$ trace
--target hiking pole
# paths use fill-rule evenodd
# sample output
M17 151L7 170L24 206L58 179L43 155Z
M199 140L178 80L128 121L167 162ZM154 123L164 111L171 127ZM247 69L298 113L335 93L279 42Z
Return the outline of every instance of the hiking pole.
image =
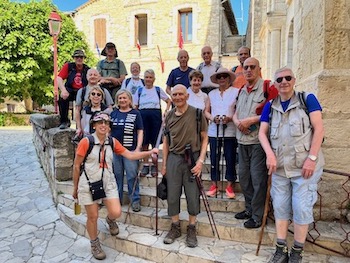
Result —
M157 173L156 178L156 188L158 185L158 155L156 154L152 154L152 162L155 167ZM153 148L159 148L160 143L163 133L163 127L165 123L165 117L161 125L158 135L155 147ZM156 193L156 231L155 235L158 235L158 196Z
M270 194L271 186L271 179L272 175L268 175L268 184L266 196L265 202L264 211L261 228L258 245L257 248L256 252L256 256L258 256L260 248L261 245L264 232L264 228L266 224L267 216L269 209Z
M191 178L189 179L193 180L193 176L195 178L197 186L199 190L202 197L204 206L206 210L209 222L212 230L213 236L217 235L218 239L220 239L220 238L214 219L212 212L210 208L208 200L204 190L203 185L201 181L200 176L196 176L192 174ZM190 169L192 169L195 165L195 163L193 154L190 143L185 146L185 158Z
M223 121L225 119L226 115L223 115L220 117L221 121L223 130L222 133L222 152L221 169L222 176L221 185L221 199L223 199L223 192L224 186L223 188L224 174L224 165L223 161L225 157L225 147L224 149L225 143L225 130L227 126L227 124L224 124Z
M216 172L216 177L215 179L216 187L218 190L218 176L221 181L220 169L219 165L220 161L220 157L219 142L219 134L220 122L220 116L218 115L216 115L214 119L219 121L218 123L216 123L217 128L216 141L216 158L215 162ZM217 190L215 196L217 199Z

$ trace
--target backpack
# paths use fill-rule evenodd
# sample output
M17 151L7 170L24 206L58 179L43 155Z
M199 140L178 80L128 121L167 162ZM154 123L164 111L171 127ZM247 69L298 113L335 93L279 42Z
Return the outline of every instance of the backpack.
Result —
M219 68L220 68L221 64L217 62L215 62L215 69L216 67L215 71L216 73ZM204 66L204 62L200 63L200 65L198 66L198 70L201 71L202 70Z
M114 63L118 66L115 68L104 68L104 66L105 60L101 60L99 63L99 68L100 66L101 70L108 70L106 71L113 70L118 70L119 72L120 66L120 60L115 58Z
M270 86L271 81L269 80L264 80L263 87L263 92L265 100L257 106L256 110L256 114L259 115L261 115L263 108L268 101L275 99L278 95L278 91L274 85ZM237 101L242 89L244 86L244 84L240 90L239 91L236 100Z
M76 64L73 62L69 62L68 65L68 75L67 80L65 84L66 88L67 88L70 90L71 90L70 86L71 86L74 80L76 73L77 73L76 68ZM83 63L83 67L81 75L81 79L84 87L86 86L88 82L87 79L86 74L87 76L87 71L91 68L84 64Z
M83 161L82 163L82 167L83 168L84 168L86 160L88 156L91 152L94 146L98 144L95 144L95 140L93 135L88 135L85 137L87 137L89 142L89 146ZM112 152L114 148L114 143L113 138L112 136L108 136L108 144L104 144L106 145L110 145L112 148ZM82 171L84 169L82 169L81 170Z
M126 78L126 82L125 85L126 83L125 87L127 87L131 79L132 78L128 78L127 80ZM144 79L141 79L141 81L145 87L145 84Z
M161 100L160 93L160 87L159 86L155 86L155 88L157 92L158 98L159 96L159 102ZM142 93L143 89L143 87L139 87L138 90L138 102L140 99L140 97Z

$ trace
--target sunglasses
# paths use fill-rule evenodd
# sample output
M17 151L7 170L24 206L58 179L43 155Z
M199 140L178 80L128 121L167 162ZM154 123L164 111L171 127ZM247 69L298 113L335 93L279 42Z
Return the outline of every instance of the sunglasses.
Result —
M101 97L102 95L103 94L99 93L92 92L91 94L92 96L96 96Z
M216 77L216 79L219 79L224 78L224 79L229 77L229 75L227 74L218 74Z
M289 82L290 81L291 81L293 77L291 76L283 76L285 77L280 77L276 79L277 84L278 83L281 83L283 80L284 79Z
M85 57L83 56L76 56L73 58L78 58L83 59Z
M99 120L94 123L98 124L102 124L109 125L110 123L110 121L104 120Z
M254 70L256 67L256 65L247 65L243 67L245 69L243 70L248 70L250 68L252 70Z

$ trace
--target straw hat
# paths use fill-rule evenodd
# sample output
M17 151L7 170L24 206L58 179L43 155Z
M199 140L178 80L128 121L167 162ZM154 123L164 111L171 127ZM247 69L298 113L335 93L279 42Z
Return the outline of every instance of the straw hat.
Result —
M210 78L213 83L218 84L218 80L217 77L216 79L217 75L222 74L228 74L230 78L230 83L231 85L236 78L235 74L231 71L226 68L219 68Z

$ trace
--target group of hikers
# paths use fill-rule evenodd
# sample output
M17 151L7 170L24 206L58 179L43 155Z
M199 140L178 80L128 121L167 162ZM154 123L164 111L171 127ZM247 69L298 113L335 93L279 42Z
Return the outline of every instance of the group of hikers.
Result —
M106 219L111 235L119 234L117 218L121 216L121 206L123 202L124 176L127 181L127 190L132 210L138 213L141 209L138 176L158 176L158 168L148 159L157 155L160 138L162 142L162 162L159 171L167 180L167 204L168 214L171 218L171 227L164 239L164 244L171 244L181 235L180 220L180 199L184 188L189 216L187 230L186 243L189 248L198 246L196 223L200 210L200 194L215 198L222 190L228 199L236 198L235 185L237 177L245 200L245 209L233 216L239 220L244 220L243 226L248 229L261 227L263 219L267 193L269 177L277 236L276 249L269 262L301 262L309 224L313 222L313 207L317 199L317 184L323 172L324 160L321 148L324 133L322 119L322 109L315 95L311 93L299 92L294 89L296 79L292 69L285 67L276 70L273 81L262 79L259 61L250 55L250 48L243 46L238 51L239 65L231 69L223 68L220 63L212 60L213 53L210 45L201 49L202 62L195 68L188 67L189 55L185 50L178 51L179 66L171 71L167 80L165 91L155 84L155 72L151 69L146 69L142 79L140 63L135 62L130 65L131 78L126 78L127 73L124 63L119 59L115 43L108 42L101 53L107 58L99 61L96 68L90 68L83 63L86 54L80 49L73 53L74 63L66 63L59 73L58 82L60 90L60 130L70 126L68 117L69 101L75 100L76 137L80 139L76 151L73 175L74 186L73 197L85 207L87 218L86 226L91 242L91 252L96 259L103 259L107 256L102 249L98 238L97 223L99 205L103 202L108 212ZM200 180L209 144L211 186L205 193L201 192ZM287 240L288 226L292 220L294 227L294 243L288 250ZM221 155L225 159L226 169L220 168ZM139 159L143 159L142 168L139 172ZM222 189L224 178L226 187Z

